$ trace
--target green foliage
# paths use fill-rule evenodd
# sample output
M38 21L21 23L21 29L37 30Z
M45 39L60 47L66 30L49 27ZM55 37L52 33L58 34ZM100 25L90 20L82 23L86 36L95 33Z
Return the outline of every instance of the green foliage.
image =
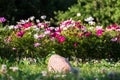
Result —
M11 80L41 80L39 79L46 80L57 80L55 79L60 80L84 80L82 79L88 80L92 80L96 79L101 80L119 80L120 78L120 68L119 70L120 65L120 61L116 62L110 61L112 62L110 62L106 60L93 60L85 62L84 63L80 62L75 67L79 69L77 70L81 70L80 71L78 75L70 74L72 73L64 74L65 75L58 73L49 73L47 70L47 65L46 65L43 63L38 63L40 62L28 64L28 62L26 65L26 61L29 62L29 60L20 60L20 62L15 61L14 63L9 62L5 61L2 59L1 61L0 66L0 79L2 80L6 80L10 79ZM71 61L71 63L74 67L74 61ZM3 65L7 67L4 68L2 67ZM15 68L19 68L17 69L14 71ZM14 67L14 69L10 68L13 67ZM8 71L5 73L3 72ZM5 63L3 64L1 64L1 63ZM21 63L22 62L24 63Z
M60 22L62 20L66 20L71 18L75 20L82 20L82 21L86 18L90 16L94 17L96 22L98 23L96 24L100 24L104 25L105 28L107 24L108 25L116 23L120 24L119 20L120 18L120 9L119 11L120 5L120 1L118 0L108 0L110 1L106 0L78 0L78 3L74 5L73 6L68 8L68 10L64 12L65 11L59 11L55 13L56 15L56 19ZM79 13L81 14L82 15L78 17L77 14L78 13Z

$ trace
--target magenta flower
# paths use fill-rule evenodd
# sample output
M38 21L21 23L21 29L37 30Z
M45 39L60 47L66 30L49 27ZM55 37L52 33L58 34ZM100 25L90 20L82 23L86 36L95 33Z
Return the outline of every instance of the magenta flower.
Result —
M0 17L0 21L1 23L6 21L7 20L3 17Z
M32 26L32 23L30 22L26 23L22 26L25 28L28 28Z
M106 30L109 31L114 30L118 27L117 24L114 24L110 26L107 26Z
M59 44L60 43L63 43L66 39L64 36L60 36L58 39Z
M63 30L59 27L56 27L55 30L57 32L61 32Z
M74 47L75 47L79 44L77 42L74 42Z
M75 22L75 28L79 28L80 24L80 22Z
M120 27L119 25L116 29L116 31L120 31Z
M91 35L92 33L93 32L88 32L84 35L87 37Z
M21 37L25 34L25 32L21 30L22 31L17 32L16 35L16 36L20 38Z
M59 38L60 37L60 33L59 32L55 32L50 35L52 37Z
M34 47L37 47L41 45L40 43L34 43Z
M101 30L100 28L99 30L97 30L96 34L97 36L101 36L103 32L102 28Z

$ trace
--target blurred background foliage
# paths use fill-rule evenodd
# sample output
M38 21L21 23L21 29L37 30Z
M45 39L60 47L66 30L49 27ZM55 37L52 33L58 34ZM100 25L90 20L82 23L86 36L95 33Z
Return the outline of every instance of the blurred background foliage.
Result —
M0 0L0 16L6 17L10 22L12 24L16 23L16 19L17 21L21 19L26 19L31 16L35 16L36 18L40 18L41 15L46 15L48 19L55 16L54 13L54 11L58 11L59 10L63 11L67 10L69 6L74 5L72 4L77 3L77 0L9 0L11 1L7 0Z
M101 25L107 26L111 24L117 23L120 24L120 0L78 0L77 4L73 5L71 6L73 7L69 7L67 11L63 12L65 11L60 11L56 12L56 16L57 14L56 19L59 21L69 19L71 18L75 20L82 20L82 21L86 18L91 16L94 17L96 22ZM76 16L78 14L76 13L81 13L81 16L80 17Z

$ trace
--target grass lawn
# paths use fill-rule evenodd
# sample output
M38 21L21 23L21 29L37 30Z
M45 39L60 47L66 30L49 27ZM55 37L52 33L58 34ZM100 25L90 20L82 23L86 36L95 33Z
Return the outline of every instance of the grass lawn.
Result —
M71 61L72 66L79 70L79 74L74 74L70 73L68 74L52 73L47 72L47 64L44 63L44 61L40 60L34 63L33 61L31 64L29 60L20 60L19 62L15 61L16 62L10 62L6 60L0 60L1 71L0 74L0 80L120 80L120 61L116 62L108 62L105 60L101 60L99 61L95 60L82 63L84 62L82 62L76 63L75 61Z

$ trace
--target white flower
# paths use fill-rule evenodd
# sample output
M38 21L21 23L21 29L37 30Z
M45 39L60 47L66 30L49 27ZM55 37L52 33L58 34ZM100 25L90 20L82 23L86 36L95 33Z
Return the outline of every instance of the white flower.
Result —
M54 78L57 78L62 77L62 78L66 76L65 74L59 75L61 74L58 74L54 75Z
M62 76L58 74L57 74L53 76L55 77L53 78L58 78Z
M41 25L41 28L44 28L44 25Z
M37 39L39 38L38 34L34 34L34 38Z
M32 27L27 27L29 28L25 28L25 30L28 30Z
M3 63L1 69L7 69L7 66L4 64Z
M35 28L32 30L39 32L40 30L40 28Z
M56 28L54 27L48 27L52 30Z
M37 21L35 22L40 23L40 20L38 19L35 20Z
M32 25L33 30L39 32L40 31L40 27L39 29L35 24L33 27Z
M94 25L96 23L94 21L90 21L88 22L90 25Z
M11 25L7 27L10 29L14 29L14 25Z
M20 69L17 67L12 67L8 68L10 69L14 72L18 71Z
M78 18L80 15L81 17L81 13L77 13Z
M45 23L50 24L50 21L45 21Z
M89 27L88 29L90 30L94 30L94 27Z
M93 17L89 17L84 20L87 22L89 22L94 20L94 18Z
M35 19L34 15L33 17L32 15L29 19L32 21Z
M47 72L45 71L40 72L42 73L42 76L47 76Z
M1 67L1 71L3 74L7 73L7 66L4 64L3 63Z
M96 26L96 30L102 29L104 27L100 26Z
M17 23L19 24L25 24L26 23L25 20L19 20L21 21Z
M33 28L39 28L35 25L33 26L31 27Z
M50 31L45 31L44 34L47 35L45 34L50 34Z
M65 27L64 26L63 30L67 30L69 28Z
M25 23L28 23L29 21L29 19L25 20Z

